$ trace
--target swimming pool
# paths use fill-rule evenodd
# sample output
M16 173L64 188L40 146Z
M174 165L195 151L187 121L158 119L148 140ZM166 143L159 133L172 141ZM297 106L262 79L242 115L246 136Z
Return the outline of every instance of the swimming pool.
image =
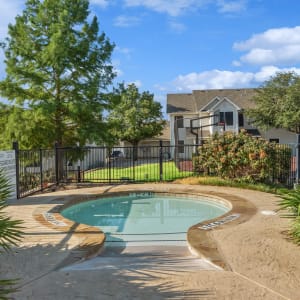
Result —
M200 222L218 217L226 213L231 209L229 205L223 202L204 196L175 195L147 192L131 193L127 195L109 197L83 202L64 209L61 213L64 217L76 222L99 227L106 235L106 242L116 243L117 242L123 242L127 243L140 241L149 242L181 242L186 241L186 234L189 227Z

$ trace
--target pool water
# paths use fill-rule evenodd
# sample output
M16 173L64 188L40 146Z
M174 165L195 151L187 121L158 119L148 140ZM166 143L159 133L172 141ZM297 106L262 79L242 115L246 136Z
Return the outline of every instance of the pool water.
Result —
M99 227L106 235L106 242L127 242L125 243L140 241L172 241L174 242L186 240L186 234L189 227L200 222L220 216L230 210L229 207L219 202L213 201L209 198L200 196L196 198L166 196L157 194L145 193L133 193L132 195L106 198L84 202L65 209L61 212L63 216L76 222Z

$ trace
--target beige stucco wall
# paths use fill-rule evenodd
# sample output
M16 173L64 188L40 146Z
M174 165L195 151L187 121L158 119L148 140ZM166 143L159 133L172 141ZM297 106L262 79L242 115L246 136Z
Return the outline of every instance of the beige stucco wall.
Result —
M296 142L296 134L288 131L284 129L271 129L267 131L264 131L260 130L260 132L263 138L267 140L272 139L279 139L279 143L282 144L295 144Z

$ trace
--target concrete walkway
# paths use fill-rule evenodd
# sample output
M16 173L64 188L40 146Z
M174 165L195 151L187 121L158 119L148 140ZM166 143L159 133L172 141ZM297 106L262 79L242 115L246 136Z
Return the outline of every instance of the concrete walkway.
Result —
M220 269L208 261L200 258L194 255L189 251L187 246L175 246L163 245L157 246L141 245L139 246L129 246L125 248L114 247L105 247L105 250L98 256L80 263L71 265L63 268L62 271L74 271L93 270L116 269L121 270L146 271L150 269L162 272L168 272L170 273L180 271L180 272L185 271L213 270L220 270Z
M62 299L219 299L296 299L300 299L300 248L291 241L286 232L289 227L289 221L280 217L277 211L278 198L270 194L232 188L167 184L106 186L94 188L58 191L52 193L37 195L13 202L6 209L8 214L14 218L24 220L24 237L19 247L14 249L12 253L0 255L0 268L1 278L20 278L18 292L13 295L13 299ZM134 191L151 190L169 192L200 193L207 194L218 193L229 199L233 196L241 197L256 207L256 213L248 220L235 226L225 226L218 229L209 231L209 236L214 240L218 251L230 266L230 271L219 270L190 254L185 247L155 247L133 248L120 252L108 248L99 257L76 264L68 264L68 258L82 255L76 251L85 237L72 231L56 230L35 218L37 212L45 213L79 195L88 199L94 195L109 192Z

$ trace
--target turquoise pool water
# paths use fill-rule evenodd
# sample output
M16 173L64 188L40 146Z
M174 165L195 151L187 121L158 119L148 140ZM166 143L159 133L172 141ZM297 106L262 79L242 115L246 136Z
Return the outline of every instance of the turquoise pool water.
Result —
M99 227L106 235L106 242L124 242L149 241L185 241L187 231L189 227L202 221L217 217L229 211L230 207L206 197L189 198L188 196L180 197L167 196L151 193L134 193L127 196L105 198L84 202L65 209L60 213L65 217L76 222Z

